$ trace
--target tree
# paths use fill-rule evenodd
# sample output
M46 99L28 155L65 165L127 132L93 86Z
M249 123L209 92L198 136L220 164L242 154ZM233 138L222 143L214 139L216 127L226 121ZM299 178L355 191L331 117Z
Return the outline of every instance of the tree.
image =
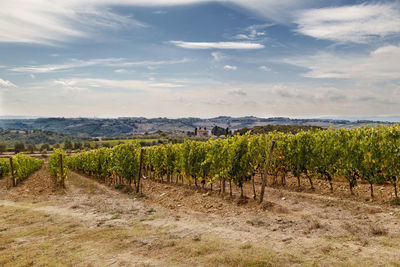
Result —
M105 147L110 148L111 146L109 142L105 142L101 144L103 145L101 146Z
M21 152L25 151L25 147L24 143L20 142L16 143L15 143L14 147L14 151L16 154Z
M74 148L75 150L79 150L82 149L82 143L80 142L75 142L74 144Z
M49 151L51 149L49 144L47 143L45 143L41 145L40 150L41 151Z
M72 150L73 148L72 142L69 140L68 140L64 142L64 149L67 150Z
M211 131L212 134L216 136L226 135L227 131L228 130L218 126L214 126Z
M0 144L0 154L1 154L6 151L6 147L7 149L6 144L2 143L1 143Z
M84 145L85 148L90 149L91 148L91 144L89 142L85 142Z
M29 144L27 147L27 149L32 155L37 149L35 145L36 144L31 143L33 144Z

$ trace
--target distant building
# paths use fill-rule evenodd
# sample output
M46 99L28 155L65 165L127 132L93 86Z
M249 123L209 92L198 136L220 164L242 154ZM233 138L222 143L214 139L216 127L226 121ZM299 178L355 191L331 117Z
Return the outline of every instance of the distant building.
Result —
M197 132L196 136L200 137L203 136L209 136L210 134L210 133L205 127L204 129L200 128L196 130L198 131Z

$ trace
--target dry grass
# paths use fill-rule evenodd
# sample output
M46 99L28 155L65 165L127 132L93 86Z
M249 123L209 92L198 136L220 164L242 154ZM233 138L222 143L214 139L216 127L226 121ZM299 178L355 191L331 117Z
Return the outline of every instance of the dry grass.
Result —
M183 238L169 235L167 228L159 227L154 227L137 222L128 228L111 227L104 227L88 228L84 221L78 223L72 218L63 218L59 216L47 214L43 212L32 211L27 208L13 207L0 207L0 224L2 228L0 235L0 266L78 266L94 264L100 260L94 256L100 255L104 258L112 259L117 254L135 252L133 255L127 256L128 264L132 264L142 258L142 263L146 265L146 258L150 257L153 263L162 260L169 265L238 266L276 266L283 265L286 260L282 261L271 248L260 244L255 245L230 243L211 234ZM122 261L118 257L114 260Z
M26 190L41 183L27 180L21 187L0 195L0 266L399 266L400 232L398 222L399 214L398 209L328 197L315 196L310 194L268 189L268 199L262 206L252 202L238 206L235 199L219 196L215 193L209 194L184 187L148 182L144 190L146 197L139 199L135 196L121 193L71 172L66 191L44 190L45 195L32 195ZM26 194L22 199L19 194Z

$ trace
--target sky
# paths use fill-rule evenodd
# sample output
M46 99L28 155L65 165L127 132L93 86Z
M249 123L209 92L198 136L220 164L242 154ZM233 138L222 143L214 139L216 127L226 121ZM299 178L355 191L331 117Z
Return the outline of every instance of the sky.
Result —
M288 0L91 0L0 0L0 116L93 117L199 117L204 118L220 116L297 117L345 116L400 116L400 1Z

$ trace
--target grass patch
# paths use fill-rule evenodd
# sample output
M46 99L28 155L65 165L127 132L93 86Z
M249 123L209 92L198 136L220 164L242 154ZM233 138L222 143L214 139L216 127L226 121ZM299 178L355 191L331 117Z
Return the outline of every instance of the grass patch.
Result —
M371 225L370 227L370 231L372 235L377 236L386 236L388 233L387 229L386 229L383 227L379 225Z

